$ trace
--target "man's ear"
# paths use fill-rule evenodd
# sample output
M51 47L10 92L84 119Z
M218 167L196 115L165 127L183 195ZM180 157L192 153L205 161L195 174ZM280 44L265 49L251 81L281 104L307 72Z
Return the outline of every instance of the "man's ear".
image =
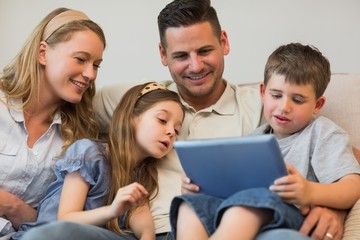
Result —
M41 42L40 43L38 56L38 60L41 65L46 65L46 52L48 45L46 42L43 41Z
M320 112L326 101L326 100L325 96L323 96L319 97L316 101L316 103L315 108L313 113L316 114Z
M160 42L159 45L159 50L161 61L164 66L168 66L167 61L166 50L162 44Z
M223 51L223 52L225 56L229 54L230 50L230 46L228 38L226 31L223 30L221 33L221 35L220 40L222 45Z

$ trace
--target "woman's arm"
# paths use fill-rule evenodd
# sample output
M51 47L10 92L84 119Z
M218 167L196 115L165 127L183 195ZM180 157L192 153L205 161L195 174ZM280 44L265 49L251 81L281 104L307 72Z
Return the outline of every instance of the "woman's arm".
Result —
M84 206L89 188L89 184L82 178L79 172L74 172L66 174L60 200L58 214L58 220L64 220L102 226L106 224L110 220L118 217L139 201L143 196L147 195L147 192L143 186L137 183L134 183L119 189L115 198L111 205L101 207L94 209L84 211Z
M148 204L145 205L140 207L136 209L133 213L130 218L129 225L130 223L130 228L139 240L154 240L155 238L155 228L153 218Z
M0 190L0 216L6 216L7 219L12 223L13 227L17 229L23 222L32 221L36 220L36 210L34 209L16 196L1 189Z

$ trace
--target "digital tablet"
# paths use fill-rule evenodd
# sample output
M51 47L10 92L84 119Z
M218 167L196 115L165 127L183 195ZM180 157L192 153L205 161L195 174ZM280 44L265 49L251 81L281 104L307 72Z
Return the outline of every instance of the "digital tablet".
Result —
M200 192L206 194L221 198L226 198L239 191L250 188L257 188L262 187L267 188L278 178L287 175L287 170L277 142L274 135L268 134L266 135L261 135L242 137L218 138L213 139L187 140L175 141L174 146L182 166L187 176L196 184L200 187Z

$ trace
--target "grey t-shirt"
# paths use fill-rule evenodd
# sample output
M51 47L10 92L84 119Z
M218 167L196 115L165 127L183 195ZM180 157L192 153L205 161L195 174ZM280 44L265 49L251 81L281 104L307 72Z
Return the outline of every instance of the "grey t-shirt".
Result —
M293 165L307 180L322 183L331 183L349 174L355 173L360 175L360 167L356 159L353 154L348 134L341 128L329 119L324 117L318 117L311 122L306 128L288 137L278 140L279 145L286 163ZM270 128L269 124L265 124L253 131L252 135L258 135L266 133Z

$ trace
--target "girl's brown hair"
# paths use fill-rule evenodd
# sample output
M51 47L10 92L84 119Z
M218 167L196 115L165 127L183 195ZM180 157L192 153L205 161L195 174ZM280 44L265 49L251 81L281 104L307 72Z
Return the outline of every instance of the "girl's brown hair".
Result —
M109 155L111 170L111 184L107 204L111 204L119 188L123 187L133 182L137 182L143 185L150 194L147 198L142 200L137 207L150 203L148 202L158 194L158 186L156 162L152 157L139 162L135 158L134 153L136 149L135 147L137 144L135 136L135 131L133 123L134 118L140 115L149 109L155 104L161 101L173 101L177 103L184 109L179 97L177 93L171 91L166 89L158 89L148 92L141 96L141 92L148 83L138 85L128 90L116 108L113 115L109 130ZM117 218L107 223L107 228L118 233L122 233ZM132 208L126 215L125 220L125 224L128 229L129 226L129 220L133 211L137 208Z

